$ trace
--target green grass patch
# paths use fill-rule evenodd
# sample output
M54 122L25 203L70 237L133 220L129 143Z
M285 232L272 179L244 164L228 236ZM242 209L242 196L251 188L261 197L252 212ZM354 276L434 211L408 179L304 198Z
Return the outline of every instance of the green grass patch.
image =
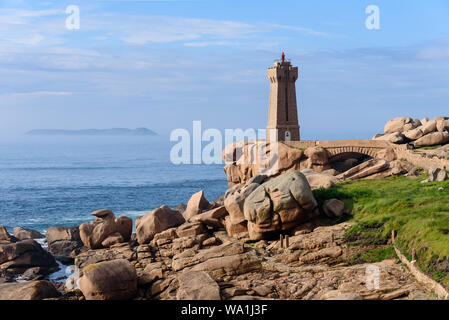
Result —
M361 255L361 259L366 262L369 263L380 262L384 260L389 259L396 258L396 254L393 247L391 245L390 247L382 248L378 248L370 250L368 250L363 254Z
M397 258L393 246L384 247L373 249L369 249L365 251L356 254L350 259L346 261L346 265L350 265L368 263L373 263L380 262L387 259L392 259Z
M437 149L443 146L441 145L436 145L432 146L428 146L415 148L418 150L432 150Z
M441 182L419 183L426 177L422 176L418 178L412 179L401 177L394 177L382 179L350 181L342 183L331 189L325 190L321 189L313 191L317 201L321 204L327 199L336 198L345 202L347 211L349 209L351 217L350 221L356 224L346 232L345 239L347 243L366 244L386 244L391 237L391 230L397 231L397 244L403 252L411 258L412 249L416 249L419 268L446 284L449 284L449 265L442 267L442 262L449 259L449 181Z

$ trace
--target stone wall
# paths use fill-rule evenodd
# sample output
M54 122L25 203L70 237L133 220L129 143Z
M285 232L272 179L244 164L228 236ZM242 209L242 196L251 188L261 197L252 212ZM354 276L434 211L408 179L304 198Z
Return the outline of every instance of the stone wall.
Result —
M424 169L428 170L432 168L443 168L449 171L449 159L441 159L436 156L430 156L411 150L395 150L397 155L397 159L404 159L412 164L416 167L420 167Z
M419 282L423 284L430 290L434 291L440 299L449 300L449 294L445 288L440 284L435 281L419 270L417 266L415 260L411 261L408 260L395 245L395 235L393 230L392 235L392 243L395 251L400 261L406 265L410 272L416 279Z

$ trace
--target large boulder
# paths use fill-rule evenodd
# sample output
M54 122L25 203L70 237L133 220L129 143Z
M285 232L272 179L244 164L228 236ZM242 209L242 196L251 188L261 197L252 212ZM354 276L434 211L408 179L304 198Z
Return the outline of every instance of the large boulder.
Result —
M222 206L215 208L194 216L188 221L193 222L201 222L206 225L215 228L220 228L224 227L222 220L224 218L228 215L228 211L226 210L225 206Z
M420 129L422 128L418 128L414 129L407 131L403 133L406 138L410 140L416 140L420 138L424 135L424 132Z
M185 222L183 215L177 211L173 210L166 206L162 206L138 218L135 220L137 239L140 244L147 244L153 239L155 235L165 230L175 227L179 226Z
M309 184L305 176L300 171L292 171L272 179L264 183L249 195L244 204L244 214L245 218L248 222L248 228L251 239L257 240L274 231L288 230L308 220L316 214L317 203L314 197Z
M293 148L281 143L262 141L245 141L235 142L227 146L223 152L223 159L226 164L224 170L227 176L230 188L234 185L244 185L253 177L260 175L265 175L269 177L283 173L287 171L300 169L300 162L304 155L302 150Z
M215 279L219 279L228 276L233 276L243 274L254 271L260 271L261 267L261 261L254 249L245 247L242 243L226 242L221 245L201 250L188 249L174 256L172 262L172 267L174 271L184 270L184 272L191 270L194 271L203 271L207 272Z
M143 270L139 270L138 273L138 283L139 287L146 287L151 284L155 282L155 281L163 278L163 271L164 265L160 262L156 262L154 263L149 263Z
M41 280L39 281L27 282L17 283L19 282L6 283L0 284L0 300L39 300L58 297L61 295L54 285L50 281Z
M384 129L384 134L379 134L373 137L373 140L383 140L391 142L391 143L400 144L406 143L412 141L419 141L416 146L429 146L441 143L445 143L441 133L449 132L449 117L437 117L432 120L425 118L421 120L415 119L408 117L400 117L388 121Z
M73 262L73 256L70 254L75 250L84 247L80 237L79 229L77 226L71 227L54 226L49 228L46 233L46 239L48 246L48 250L54 254L56 259L62 262L68 264Z
M186 210L184 211L183 215L186 221L193 217L194 216L199 214L203 211L209 209L211 205L204 195L204 191L202 190L192 195L187 204Z
M85 246L91 249L96 249L108 247L114 244L129 241L132 231L132 220L127 217L120 217L116 219L113 212L106 209L96 211L90 214L96 217L96 220L89 223L87 221L79 226L80 236Z
M444 131L449 132L449 120L441 120L437 121L437 129L439 132L443 132Z
M238 239L243 238L247 238L249 237L248 232L247 221L245 220L242 222L237 224L233 224L229 215L225 219L225 226L227 233L230 237L233 237Z
M220 289L217 283L211 278L209 274L203 271L188 271L178 276L179 288L176 295L177 300L221 300Z
M245 201L250 194L261 185L258 183L249 183L240 189L231 189L231 192L227 192L224 202L225 207L230 216L230 220L233 224L237 224L241 223L246 220L244 216L243 207Z
M275 174L284 172L292 170L297 170L301 167L299 165L301 159L305 156L302 150L289 147L282 143L278 143L277 156L277 164L276 162L278 172L275 172Z
M129 244L125 244L120 246L115 246L111 248L107 248L91 250L86 251L81 253L76 256L74 263L77 267L81 269L88 266L92 264L96 264L102 262L120 259L124 259L130 261L135 261L139 252L133 251Z
M305 156L308 158L307 163L307 168L312 169L313 169L318 172L321 172L325 170L330 169L329 160L329 155L327 150L321 147L310 147L305 150Z
M186 237L194 237L201 234L206 234L207 230L204 226L202 222L198 221L194 222L188 222L183 224L176 229L176 233L179 238Z
M122 216L115 219L116 227L116 232L117 232L122 236L123 240L123 242L129 242L131 239L133 224L133 222L131 218L123 216Z
M389 133L382 135L376 136L372 139L375 140L379 140L388 141L392 143L399 144L404 143L405 141L405 137L402 133L398 132L392 132L394 133Z
M312 190L318 189L322 188L327 189L331 188L335 186L336 180L334 176L330 174L327 174L328 170L321 173L319 173L312 169L305 169L300 171L303 173L307 180Z
M137 276L135 268L126 260L122 259L116 259L118 260L107 261L89 265L83 269L83 275L80 279L79 283L80 289L87 300L125 300L134 298L137 293Z
M418 128L422 131L423 135L425 135L434 132L437 130L437 121L435 120L430 120L425 124Z
M17 241L17 239L11 236L8 232L5 226L0 226L0 244L2 243L6 243L13 242Z
M391 162L397 160L397 155L394 149L392 148L387 148L381 150L376 153L376 158L383 159L389 162Z
M15 227L13 231L14 233L14 237L21 240L26 239L41 239L46 237L37 231L20 227Z
M409 117L398 117L388 121L384 128L384 133L393 133L398 132L400 133L406 131L411 130L421 125L420 121L416 119L415 120Z
M35 241L31 239L18 242L6 244L0 244L0 269L7 270L19 274L30 268L36 267L40 267L43 274L47 274L58 269L58 265L53 256L45 250Z
M417 147L421 147L439 145L445 144L449 142L449 132L436 132L425 135L414 142L414 146Z

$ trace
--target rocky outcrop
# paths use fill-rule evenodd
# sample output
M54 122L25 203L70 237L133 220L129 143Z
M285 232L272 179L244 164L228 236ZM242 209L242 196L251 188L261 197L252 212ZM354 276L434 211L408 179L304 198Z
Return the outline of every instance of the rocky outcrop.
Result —
M210 209L211 205L204 195L204 191L202 190L192 195L183 214L184 217L186 221L193 217L193 216L197 215L206 210Z
M397 144L412 143L416 148L439 145L443 145L449 142L449 118L445 117L437 117L432 120L425 118L420 121L417 119L413 119L409 117L400 117L391 120L387 123L384 130L385 134L377 135L372 139L377 140L386 140Z
M399 144L404 143L406 140L405 136L401 133L399 132L396 132L392 133L387 133L383 135L379 135L379 136L373 138L373 140L383 140L388 141L392 143Z
M250 238L254 240L258 240L275 231L283 231L291 229L317 215L316 209L317 203L313 196L312 191L304 175L298 171L293 171L272 179L264 183L251 193L244 203L244 214L245 218L248 222L248 229Z
M8 232L5 226L0 226L0 244L4 243L8 243L17 241L19 239L15 239L17 238L11 236Z
M21 240L28 239L41 239L46 237L37 231L29 229L27 229L19 227L15 227L13 230L14 233L14 237Z
M405 132L404 135L407 139L412 140L416 140L424 136L424 132L420 129L422 128L415 128L417 129L410 130Z
M441 145L445 144L449 142L449 132L434 132L426 135L420 138L414 142L415 147L423 147L428 146Z
M211 278L209 274L203 271L188 271L178 276L179 288L176 296L177 300L221 300L220 289L217 283Z
M125 299L200 300L213 299L239 300L284 299L373 299L396 299L402 296L425 295L417 285L415 280L398 264L394 260L374 263L381 271L382 287L377 291L368 290L365 285L367 264L348 265L345 261L351 260L354 254L361 253L360 248L345 245L343 240L350 223L344 223L333 226L319 226L312 222L310 228L295 236L291 236L288 242L276 240L260 241L251 246L227 236L224 231L206 231L198 235L200 221L184 223L179 227L168 229L155 235L149 244L139 245L134 251L129 245L121 244L108 248L87 251L77 256L77 262L84 261L80 266L81 272L80 288L84 299ZM335 198L327 204L329 210L338 214L342 211L337 205L331 206L332 202L339 203ZM119 249L129 253L128 257L120 258L118 253ZM100 257L107 260L95 262L91 259ZM182 234L186 230L192 230L186 234Z
M185 223L176 229L176 234L177 234L179 238L196 236L207 232L207 230L204 226L202 222L198 221L194 222Z
M438 120L436 126L438 131L441 132L449 132L449 120Z
M77 255L74 262L77 267L81 269L89 265L112 260L123 259L127 260L131 262L136 260L138 252L136 252L127 244L122 244L109 248L99 249L93 250L89 250L81 253Z
M95 216L96 220L89 223L87 221L79 226L81 240L85 246L91 249L96 249L109 247L115 244L129 241L132 231L132 220L127 217L120 217L116 219L113 212L106 209L101 209L90 214Z
M238 225L244 223L246 224L246 220L244 214L244 203L248 196L259 187L261 183L265 181L267 177L264 175L259 175L250 179L246 185L241 188L236 188L230 189L226 192L225 196L224 205L226 209L229 214L229 223L232 225Z
M137 239L140 244L145 244L150 242L154 237L157 234L168 229L179 226L185 222L183 215L178 211L172 210L166 206L162 206L154 210L141 217L137 218L135 222L136 226Z
M0 244L0 269L8 271L19 275L29 268L39 267L42 274L47 274L58 269L58 266L53 256L41 247L36 241L31 239L13 243Z
M337 180L331 171L328 170L321 173L314 171L316 170L310 169L305 169L300 171L303 173L307 180L312 190L318 189L322 188L327 189L334 187L336 184Z
M51 282L42 280L38 281L19 283L15 282L11 283L6 283L0 284L0 300L39 300L59 297L61 294Z
M261 262L256 253L255 250L247 248L242 244L229 242L221 245L213 247L209 249L199 250L189 249L173 257L172 268L176 271L184 270L201 271L205 271L207 272L216 279L220 279L226 276L237 275L260 270L261 266Z
M137 293L137 277L136 270L127 260L119 259L89 265L83 269L83 276L81 277L79 282L80 288L86 300L125 300L134 298Z
M329 160L329 155L326 149L325 149L321 147L310 147L305 150L305 155L308 159L307 160L307 168L319 172L330 169Z
M75 255L71 253L84 246L81 240L78 227L69 227L55 226L48 229L46 233L46 239L48 246L48 250L54 254L56 259L66 264L72 263Z
M154 263L150 263L145 266L145 268L141 269L138 273L138 285L142 287L147 287L156 281L163 278L164 270L164 265L160 262L156 262Z
M200 222L204 224L213 228L220 228L224 227L223 220L228 214L228 212L225 207L226 206L221 206L216 208L215 208L205 212L196 215L189 219L189 221L194 222Z
M230 187L237 185L241 185L245 184L253 177L260 175L265 175L269 177L275 176L291 170L299 170L301 159L305 158L302 150L291 148L282 143L274 143L263 141L244 141L242 142L236 142L227 146L223 152L223 159L226 164L224 170L227 176Z
M389 133L394 133L398 132L400 133L408 131L416 128L420 126L421 122L417 119L413 119L409 117L398 117L388 121L384 128L384 133L388 134Z
M243 239L247 238L249 239L248 227L247 226L247 222L245 219L242 223L233 224L230 216L225 217L225 227L228 235L237 239Z
M376 155L376 158L383 159L389 162L391 162L397 160L397 155L394 149L392 148L381 149Z
M122 216L115 219L116 228L116 232L120 235L123 240L123 241L120 242L129 242L131 239L132 234L133 222L131 218L123 216Z

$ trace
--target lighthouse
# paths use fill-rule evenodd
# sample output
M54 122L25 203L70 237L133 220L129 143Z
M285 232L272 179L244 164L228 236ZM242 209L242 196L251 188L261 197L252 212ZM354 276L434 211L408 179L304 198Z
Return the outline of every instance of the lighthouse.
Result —
M277 129L277 141L300 141L300 129L298 121L298 117L296 93L295 83L298 77L298 67L293 67L290 61L286 61L284 52L282 51L281 60L274 63L273 67L268 69L268 79L270 84L269 108L267 130L267 139L271 138L270 132Z

